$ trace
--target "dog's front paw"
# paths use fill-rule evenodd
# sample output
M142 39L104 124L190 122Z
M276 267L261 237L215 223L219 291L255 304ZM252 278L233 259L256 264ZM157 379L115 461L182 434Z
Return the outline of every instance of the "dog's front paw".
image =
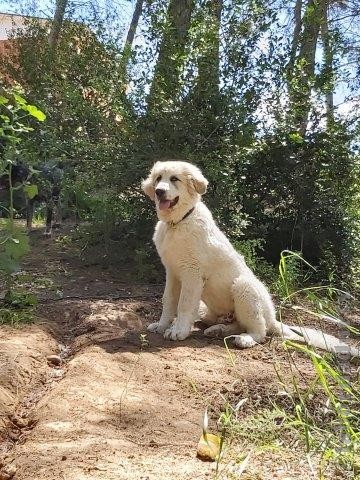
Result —
M183 340L189 336L191 332L191 329L186 327L179 328L179 327L176 323L166 330L164 334L164 338L172 340Z
M164 333L167 327L167 326L162 325L161 322L154 322L147 327L147 330L151 332L162 334Z

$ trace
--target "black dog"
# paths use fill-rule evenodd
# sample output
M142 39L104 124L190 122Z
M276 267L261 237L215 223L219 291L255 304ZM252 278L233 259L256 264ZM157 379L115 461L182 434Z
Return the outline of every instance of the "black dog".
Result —
M46 222L45 235L50 236L52 231L54 212L60 213L60 201L61 185L64 174L63 167L60 161L49 161L33 170L21 162L12 165L11 170L11 183L13 187L24 185L28 182L36 185L38 189L38 193L31 199L25 194L25 204L27 229L31 231L35 204L38 203L45 203L46 207ZM0 176L0 191L9 191L9 175L6 173ZM24 195L21 199L17 194L16 203L16 209L20 214L24 209ZM23 190L15 190L15 193Z

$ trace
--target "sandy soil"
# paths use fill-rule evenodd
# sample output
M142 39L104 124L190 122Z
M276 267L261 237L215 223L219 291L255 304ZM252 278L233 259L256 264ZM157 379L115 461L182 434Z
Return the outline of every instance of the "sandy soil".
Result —
M221 340L208 340L198 328L189 339L177 343L166 341L159 335L146 333L146 325L157 319L160 313L161 287L125 283L123 274L110 273L99 265L85 265L74 253L54 241L35 234L32 240L33 248L24 269L38 279L40 302L35 323L21 328L0 327L0 479L35 480L116 480L215 479L215 464L196 459L196 449L202 430L202 420L205 409L209 409L211 430L216 433L216 421L227 400L234 405L242 398L249 398L241 414L245 416L269 405L281 390L274 364L289 378L288 354L279 340L273 339L265 344L246 351L231 350L232 361ZM240 476L241 458L250 451L234 441L221 463L218 478L256 480L278 479L282 480L315 478L300 446L286 445L286 440L281 449L253 450L247 468ZM294 352L293 357L300 380L305 383L312 378L312 369L307 359ZM39 278L47 279L45 289Z

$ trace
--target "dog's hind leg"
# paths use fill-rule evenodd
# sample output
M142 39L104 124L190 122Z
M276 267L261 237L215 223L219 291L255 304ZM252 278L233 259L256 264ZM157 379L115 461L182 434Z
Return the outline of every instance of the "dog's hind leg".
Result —
M212 310L202 301L200 302L199 313L199 320L209 326L214 325L218 323L218 315Z
M208 328L204 330L204 335L208 337L222 338L235 335L238 336L242 333L243 329L242 329L237 321L227 324L219 324L213 325Z
M253 276L246 276L237 278L233 285L233 294L235 314L236 319L241 330L247 332L235 336L234 340L236 345L241 348L249 348L264 341L266 337L266 321L264 317L264 294L263 290L265 287Z

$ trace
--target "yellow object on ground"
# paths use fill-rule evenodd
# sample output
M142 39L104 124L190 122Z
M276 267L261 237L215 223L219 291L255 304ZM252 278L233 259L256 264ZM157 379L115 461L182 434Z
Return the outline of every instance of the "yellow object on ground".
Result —
M214 461L217 459L220 454L221 438L218 436L213 434L207 433L206 436L202 435L198 444L197 451L197 456L203 460Z

